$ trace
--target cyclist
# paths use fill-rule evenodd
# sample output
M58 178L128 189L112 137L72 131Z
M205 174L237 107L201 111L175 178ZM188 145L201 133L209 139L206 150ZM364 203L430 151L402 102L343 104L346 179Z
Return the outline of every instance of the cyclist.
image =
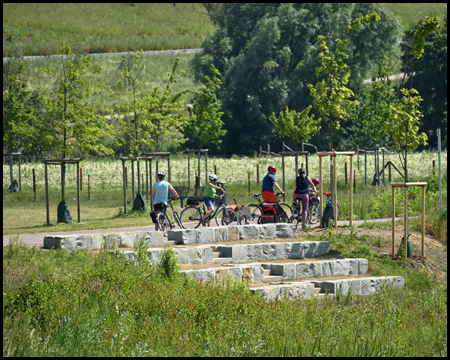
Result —
M316 191L316 187L312 180L307 176L306 177L306 172L304 168L300 168L298 171L298 177L296 177L295 185L295 189L293 194L293 198L294 202L299 198L302 202L302 228L305 229L306 227L307 209L308 211L310 185L315 193Z
M277 202L277 198L275 195L274 190L275 186L279 191L285 195L285 193L281 188L276 181L275 175L277 170L278 169L274 166L269 166L268 169L268 174L263 178L262 193L262 198L270 202Z
M154 211L166 211L167 207L168 194L169 188L177 200L179 196L177 192L169 182L165 181L165 172L158 172L158 181L154 183L151 195ZM158 231L158 224L159 223L155 222L155 231Z
M202 225L206 225L206 221L209 216L214 213L214 208L215 198L219 196L216 195L216 190L222 190L225 194L225 190L215 185L216 182L218 178L216 174L210 174L209 177L210 182L206 185L205 190L205 203L207 207L207 211L203 217L201 221ZM208 222L208 227L210 227L211 218Z

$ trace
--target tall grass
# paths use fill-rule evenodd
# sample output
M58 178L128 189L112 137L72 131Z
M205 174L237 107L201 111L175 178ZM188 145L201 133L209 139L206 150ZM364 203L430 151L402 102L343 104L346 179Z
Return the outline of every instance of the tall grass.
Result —
M406 281L406 289L381 292L369 297L343 296L322 300L294 300L282 299L269 303L248 291L245 284L229 280L227 286L200 283L175 273L170 277L160 268L142 262L140 266L132 265L118 253L105 251L96 255L83 251L68 252L63 250L41 251L17 245L3 253L3 356L311 356L447 356L447 323L446 288L426 279L425 273L411 271L400 262L393 263L380 257L369 261L387 273L402 274ZM332 243L345 244L352 239L333 239ZM360 257L363 250L356 250Z

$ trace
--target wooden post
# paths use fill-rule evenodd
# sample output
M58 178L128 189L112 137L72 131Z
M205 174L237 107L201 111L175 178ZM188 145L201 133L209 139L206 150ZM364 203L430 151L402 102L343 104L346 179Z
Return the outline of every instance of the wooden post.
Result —
M350 195L349 193L350 203L350 216L349 225L350 227L353 226L353 183L353 155L351 155L350 158L350 179L349 183L350 183L349 189Z
M131 160L132 170L132 199L135 199L135 183L134 166L134 160Z
M80 224L81 220L80 199L81 187L81 171L79 161L77 161L77 203L78 221Z
M145 164L146 178L146 199L148 202L149 198L149 190L148 173L148 160L145 160Z
M33 177L33 187L34 197L34 201L36 201L36 183L35 170L33 167L32 171Z
M365 163L364 167L365 171L365 185L367 185L367 153L366 151L364 152L365 158Z
M344 165L345 173L345 183L347 186L347 163L346 161Z
M424 245L425 241L424 236L425 238L425 186L422 186L422 231L421 238L422 242L421 246L422 258L426 257L425 256Z
M396 256L395 255L395 187L393 186L391 186L392 190L392 257Z
M259 168L259 164L255 165L257 166L257 181L258 187L260 183Z
M21 157L20 153L18 157L19 159L19 191L21 191Z
M389 183L391 183L391 163L389 160Z
M334 205L334 212L335 228L337 228L337 178L336 159L336 155L334 155L333 158L333 173L334 185L333 183L334 189L334 195L333 193L334 199L333 198Z
M217 167L218 166L214 165L214 174L218 175L217 174Z
M408 238L407 229L408 218L407 203L407 198L408 188L405 182L404 201L404 242L405 258L407 258L407 236Z
M82 168L80 168L80 191L82 191L83 175Z
M321 192L323 192L324 187L323 183L322 170L322 156L319 156L319 178L321 186ZM323 194L319 194L320 196L320 204L319 208L320 212L320 216L319 220L322 227L323 209Z
M282 162L283 178L283 191L285 191L285 168L284 155L282 155Z
M47 221L47 225L50 225L49 212L49 207L48 190L48 175L47 162L45 162L45 184L46 202L46 209Z
M127 181L127 169L125 165L125 160L122 160L123 164L123 185L124 203L124 214L127 214L127 202L126 198L127 194L126 195Z
M88 174L88 200L92 199L90 197L90 174Z

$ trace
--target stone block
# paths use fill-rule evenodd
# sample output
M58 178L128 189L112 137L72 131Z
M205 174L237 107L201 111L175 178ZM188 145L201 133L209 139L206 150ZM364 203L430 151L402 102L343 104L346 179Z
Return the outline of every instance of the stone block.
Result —
M246 261L248 257L248 250L246 245L233 245L232 248L232 252L231 257L233 261Z
M92 234L91 237L91 249L101 249L102 245L104 242L104 234Z
M262 259L262 244L250 244L248 245L241 245L245 247L246 247L247 253L247 255L246 260L250 260L259 261Z
M390 278L392 279L391 288L394 289L403 288L405 284L404 279L403 277L399 276L394 276Z
M203 253L202 256L202 262L204 263L208 263L213 261L213 248L209 246L204 246L206 247L199 247L201 248Z
M204 227L206 228L201 228L197 229L197 243L210 243L215 242L215 237L214 239L215 233L215 229L211 227L208 228Z
M212 250L220 253L220 257L231 258L233 255L233 246L228 246L224 245L226 246L216 246L211 249L214 249ZM241 244L240 246L242 246Z
M240 267L236 267L232 268L229 268L228 270L228 274L231 275L232 278L237 281L243 281L243 269Z
M219 227L213 228L214 232L214 236L215 242L227 241L228 239L228 227L224 226L223 227Z
M322 267L320 263L316 262L307 262L303 263L297 263L296 266L296 278L302 278L317 277L322 276Z
M155 265L155 264L159 264L161 261L161 255L163 251L163 249L161 249L149 248L148 253L150 261Z
M276 238L286 238L295 239L296 237L296 230L294 226L290 224L286 224L280 223L282 224L275 224L276 228L275 235Z
M189 248L188 251L188 263L191 264L198 264L203 263L203 254L204 252L202 248Z
M264 281L264 271L263 267L259 266L252 266L252 270L253 280L255 282L260 282Z
M63 240L61 236L45 236L44 239L44 249L51 249L52 247L55 249L61 249L61 244L62 240Z
M263 265L267 268L265 269L270 269L270 275L275 276L282 276L283 274L283 270L284 264L275 264L271 263L273 264L265 264Z
M189 264L190 262L189 256L190 250L189 248L182 248L184 249L176 248L178 249L174 249L175 256L176 256L178 260L178 264Z
M251 289L249 290L253 292L260 295L261 296L267 301L272 301L276 299L279 295L280 293L280 288L271 286L272 287L260 287Z
M326 241L320 241L316 243L315 256L318 256L327 254L330 250L330 242Z
M347 279L348 294L349 293L351 293L353 295L360 295L361 293L361 283L360 279Z
M106 249L112 249L120 246L121 239L121 235L118 233L107 233L109 234L104 234L104 243L102 246L106 247Z
M275 253L276 259L283 259L288 258L289 255L291 251L291 243L275 243Z
M321 264L321 268L322 276L334 276L334 261L322 261Z
M168 231L168 240L174 241L176 245L177 244L185 244L185 245L198 243L197 242L197 229L182 229L178 230L172 230ZM163 234L160 232L156 232L161 234Z
M132 251L123 251L123 253L127 259L133 263L135 262L134 252Z
M134 248L134 247L136 240L136 233L132 232L128 233L119 233L120 237L120 242L119 247L130 248Z
M302 256L302 257L309 258L316 256L317 256L316 251L318 244L318 242L304 242L304 250Z
M370 295L375 293L376 279L374 278L360 278L361 284L361 295Z
M368 263L367 259L359 259L359 274L364 274L368 272Z
M348 285L346 280L331 280L329 281L312 281L313 284L317 287L321 288L321 293L327 293L337 295L339 291L342 291L342 295L347 295L348 291Z
M350 275L359 275L359 259L348 259L349 276Z
M259 239L259 230L257 225L239 225L241 226L237 226L238 232L238 236L239 240Z
M262 244L262 260L272 260L277 259L276 253L275 244Z
M259 225L259 239L274 239L276 235L276 225L274 224L266 224L264 225Z
M76 239L75 240L75 245L77 249L88 249L88 250L92 248L92 236L87 234L85 235L75 235Z
M288 258L293 259L298 259L303 257L304 249L306 243L302 242L297 242L295 243L290 243L290 253L288 254Z
M346 276L349 275L349 265L347 260L343 259L339 259L334 261L334 275L342 275Z
M148 244L148 246L163 246L163 243L165 239L163 233L158 231L148 231L145 236L145 238Z
M242 275L243 273L242 281L251 283L254 282L253 277L252 271L252 267L242 267Z
M296 279L296 264L283 264L282 274L283 278L283 280L292 280Z

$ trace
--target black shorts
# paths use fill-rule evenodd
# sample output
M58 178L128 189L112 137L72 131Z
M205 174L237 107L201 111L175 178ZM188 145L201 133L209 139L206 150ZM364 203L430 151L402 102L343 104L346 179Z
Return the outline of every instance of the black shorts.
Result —
M154 204L154 209L155 213L157 211L163 211L165 212L167 208L167 207L168 206L163 203L157 203L159 204Z

